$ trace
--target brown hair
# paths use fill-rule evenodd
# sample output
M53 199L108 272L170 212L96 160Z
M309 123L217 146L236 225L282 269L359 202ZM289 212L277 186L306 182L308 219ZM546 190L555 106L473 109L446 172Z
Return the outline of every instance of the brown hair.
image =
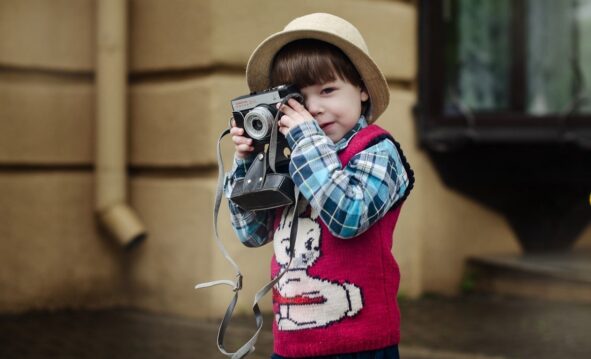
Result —
M300 88L312 85L322 84L336 80L338 78L353 85L363 89L365 88L361 77L353 64L343 51L333 45L323 41L311 39L303 39L294 41L284 46L275 56L271 67L270 82L272 87L284 84L293 84Z

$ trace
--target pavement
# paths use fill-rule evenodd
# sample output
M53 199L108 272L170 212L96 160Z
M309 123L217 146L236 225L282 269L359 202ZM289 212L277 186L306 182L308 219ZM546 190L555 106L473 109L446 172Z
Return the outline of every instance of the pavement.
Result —
M452 298L429 296L416 300L401 299L400 304L403 318L400 350L402 359L473 359L552 358L591 359L591 304L497 297L488 295L471 295ZM70 310L47 312L39 311L16 315L0 315L0 359L55 358L118 358L133 359L172 358L176 359L225 358L216 348L217 321L209 321L121 308L105 310ZM249 318L238 318L229 331L227 347L232 350L251 336L255 323ZM254 359L269 358L272 348L272 337L270 331L271 318L267 316L265 328L259 339L255 353L248 358Z

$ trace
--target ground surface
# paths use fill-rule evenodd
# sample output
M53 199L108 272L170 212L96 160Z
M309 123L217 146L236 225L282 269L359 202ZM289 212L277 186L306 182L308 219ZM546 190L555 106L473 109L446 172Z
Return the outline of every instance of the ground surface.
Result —
M471 296L458 298L429 297L418 300L401 300L401 309L403 314L401 356L407 359L431 358L435 359L544 358L591 358L591 305L529 300L505 299L486 296ZM176 359L223 358L215 346L217 323L123 309L116 310L40 312L17 315L0 315L0 358L122 358L131 359L172 358ZM251 334L250 320L238 320L229 337L228 348L232 348ZM267 319L265 332L260 337L253 359L268 358L273 346Z

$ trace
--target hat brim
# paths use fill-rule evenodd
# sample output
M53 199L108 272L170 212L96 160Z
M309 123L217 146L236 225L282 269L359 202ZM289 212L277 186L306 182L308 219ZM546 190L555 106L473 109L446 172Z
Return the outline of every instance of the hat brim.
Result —
M251 91L261 91L270 87L269 78L273 60L278 51L288 43L301 39L316 39L332 44L339 48L347 55L358 71L364 83L370 99L371 107L368 122L373 123L385 110L389 102L389 89L386 79L374 61L362 50L348 41L336 35L327 32L314 30L294 30L279 32L268 37L254 50L248 62L246 71L247 83Z

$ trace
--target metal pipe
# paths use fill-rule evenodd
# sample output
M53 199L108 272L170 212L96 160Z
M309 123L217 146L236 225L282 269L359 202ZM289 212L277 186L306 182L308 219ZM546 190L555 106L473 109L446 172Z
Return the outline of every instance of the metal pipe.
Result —
M127 117L127 0L97 0L96 97L96 181L95 189L96 211L100 222L121 245L127 247L144 239L146 235L145 227L134 211L127 203L126 123Z

